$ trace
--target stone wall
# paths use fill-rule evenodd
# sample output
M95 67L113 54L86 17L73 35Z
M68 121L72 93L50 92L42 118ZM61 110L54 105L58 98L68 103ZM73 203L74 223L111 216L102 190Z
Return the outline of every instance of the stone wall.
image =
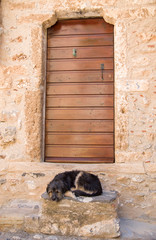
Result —
M44 191L47 183L55 174L61 171L75 169L84 169L98 174L105 189L119 191L120 205L119 212L122 217L150 219L156 221L156 211L154 211L156 200L156 87L155 71L156 45L156 0L69 0L65 1L57 0L1 0L0 13L0 101L0 204L6 203L11 199L39 200L40 196ZM46 53L46 29L54 24L59 19L83 18L103 17L105 21L114 25L115 84L115 164L93 164L89 165L69 164L49 164L43 162L44 128L44 105Z

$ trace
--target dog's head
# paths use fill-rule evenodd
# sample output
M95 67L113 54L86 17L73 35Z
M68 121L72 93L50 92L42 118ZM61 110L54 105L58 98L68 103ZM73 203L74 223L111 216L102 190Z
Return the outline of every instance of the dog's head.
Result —
M57 180L59 181L51 181L48 185L46 190L51 200L52 198L52 200L57 202L60 201L64 196L64 183L63 185L62 181L61 181Z

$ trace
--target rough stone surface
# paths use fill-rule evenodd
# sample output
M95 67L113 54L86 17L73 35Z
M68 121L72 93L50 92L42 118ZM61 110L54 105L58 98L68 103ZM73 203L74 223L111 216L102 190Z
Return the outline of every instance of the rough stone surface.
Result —
M154 240L156 235L156 224L152 224L144 222L140 222L135 220L125 219L121 219L120 222L121 230L122 234L121 239L125 239L127 240L131 239Z
M119 194L119 216L125 218L128 216L129 218L142 219L148 221L156 221L155 201L156 183L156 169L154 164L148 162L143 164L112 164L111 165L105 164L98 165L92 164L93 165L83 164L83 170L89 170L95 174L99 175L100 180L105 191L116 190ZM29 163L29 169L27 163L10 163L9 166L5 159L5 158L0 160L1 161L0 168L0 178L3 184L0 184L1 193L0 198L0 204L5 204L12 199L23 199L31 201L41 201L40 196L45 191L46 187L49 182L57 173L62 172L68 170L76 170L74 169L82 170L82 166L80 166L73 164L64 164L34 163L36 162Z
M67 197L64 198L66 199L70 199L70 200L72 199L74 201L87 203L85 202L95 202L110 203L116 200L117 196L117 192L113 191L109 192L105 192L103 191L102 195L93 197L83 197L83 196L75 198ZM41 196L43 199L51 201L51 200L48 194L46 193L48 192L44 192Z
M122 157L122 162L141 161L148 160L155 163L155 134L153 130L156 126L155 119L155 98L156 100L154 71L155 67L155 43L156 31L155 33L156 7L153 1L125 1L119 0L105 1L88 1L76 0L64 2L60 1L41 0L37 1L31 0L27 3L18 0L14 2L7 0L1 3L0 23L4 30L1 34L2 41L1 42L0 91L2 96L0 110L0 130L2 137L1 151L6 153L6 159L17 161L34 161L39 162L42 157L42 127L43 97L45 77L46 55L46 29L54 24L58 19L62 19L85 17L102 17L108 22L114 25L115 65L115 138L116 162L120 162ZM14 145L14 149L18 148L22 149L21 153L17 154L16 150L11 155L12 145ZM7 125L12 121L12 125ZM133 161L131 156L133 152ZM12 129L8 131L8 127Z
M50 201L46 193L42 194L42 198L45 199L42 206L42 212L39 219L37 219L37 224L35 223L36 230L39 229L41 233L48 234L71 236L95 237L98 238L112 238L120 236L119 223L117 215L117 194L114 192L104 192L101 196L89 198L84 197L80 197L75 199L69 198L65 198L58 203ZM28 216L26 219L25 226L27 231L33 231L33 216Z
M156 221L156 131L156 82L155 78L156 38L155 24L156 20L156 7L155 0L91 0L87 1L81 0L37 0L26 1L22 0L1 0L0 6L0 104L0 204L8 204L10 200L21 199L28 201L37 201L41 203L39 197L45 190L47 184L56 174L65 170L82 169L98 174L105 190L115 190L119 192L119 216L152 221ZM46 30L53 25L60 19L83 18L91 17L103 17L105 21L114 25L114 46L115 68L114 78L115 102L115 164L82 165L78 164L49 164L43 163L43 109L43 95L45 90L46 68Z
M3 205L0 209L0 229L6 231L12 229L20 230L24 230L23 228L24 220L27 215L34 214L39 214L40 206L38 202L34 202L22 200L15 200L10 202L6 205Z
M121 240L147 240L154 240L156 235L156 224L152 224L143 222L135 221L137 220L124 219L120 219L120 224L121 236L116 239ZM45 235L46 234L28 233L20 231L17 232L0 232L0 240L10 240L14 239L19 240L36 240L34 239L43 240L89 240L89 238L67 236ZM95 238L93 239L97 240L101 240L103 239ZM110 238L106 240L112 240Z
M112 238L120 236L120 232L119 221L117 215L117 204L118 206L117 196L116 192L104 192L102 196L97 197L87 198L83 197L75 199L70 198L66 198L57 203L49 200L44 192L42 196L43 200L42 203L22 200L15 200L6 205L3 205L0 209L0 229L5 231L14 230L22 230L28 232L33 232L56 235L73 236L77 236L103 238Z

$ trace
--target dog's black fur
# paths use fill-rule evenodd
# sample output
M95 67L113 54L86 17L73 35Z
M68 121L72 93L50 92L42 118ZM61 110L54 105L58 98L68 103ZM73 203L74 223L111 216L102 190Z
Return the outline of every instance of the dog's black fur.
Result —
M66 171L55 176L53 180L49 183L46 190L50 198L54 201L60 201L64 196L66 192L71 191L76 197L83 196L89 197L101 195L102 193L102 189L100 181L98 177L94 175L84 171Z

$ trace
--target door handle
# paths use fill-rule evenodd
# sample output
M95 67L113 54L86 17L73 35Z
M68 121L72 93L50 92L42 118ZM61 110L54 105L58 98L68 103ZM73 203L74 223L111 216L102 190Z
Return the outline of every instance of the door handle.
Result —
M104 64L101 64L101 76L102 80L104 80L103 73L104 68Z

